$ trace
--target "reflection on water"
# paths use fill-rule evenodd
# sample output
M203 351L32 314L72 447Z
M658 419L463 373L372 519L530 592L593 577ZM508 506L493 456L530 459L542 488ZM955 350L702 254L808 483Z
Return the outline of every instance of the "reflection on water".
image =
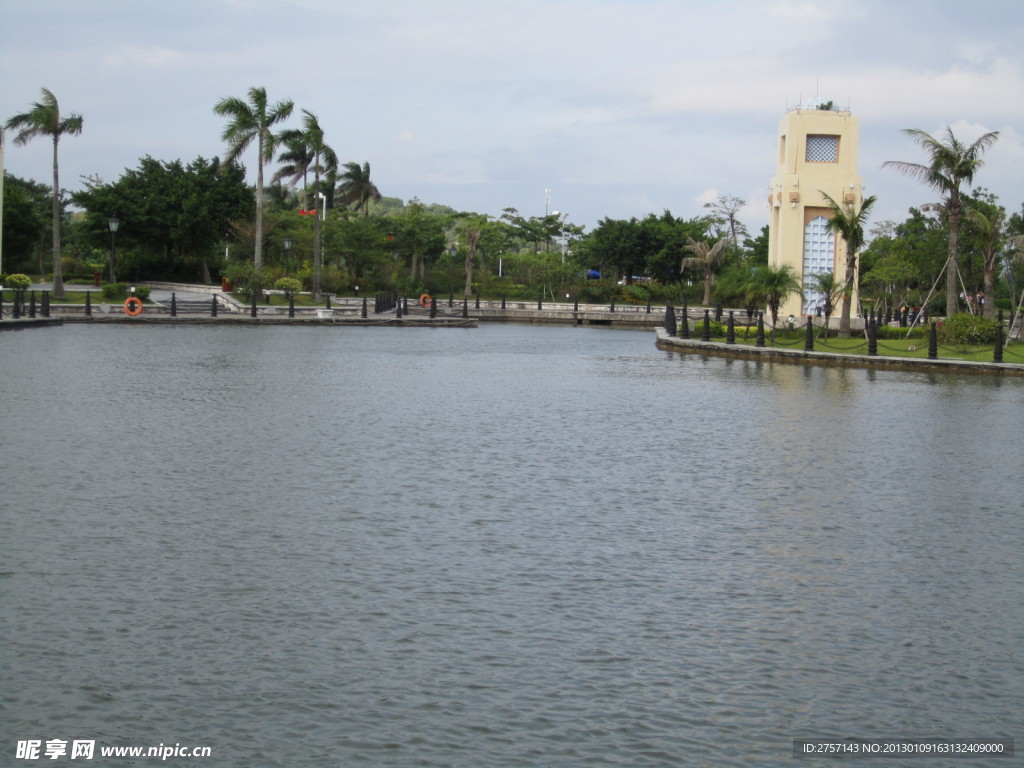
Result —
M3 453L5 562L0 580L0 638L8 652L1 716L10 743L25 738L94 738L103 744L190 743L211 745L218 765L789 765L792 737L1015 736L1022 704L1021 443L1012 439L1024 396L1019 382L711 359L660 351L646 332L504 326L465 330L171 327L124 329L75 326L1 338L0 400L9 449Z

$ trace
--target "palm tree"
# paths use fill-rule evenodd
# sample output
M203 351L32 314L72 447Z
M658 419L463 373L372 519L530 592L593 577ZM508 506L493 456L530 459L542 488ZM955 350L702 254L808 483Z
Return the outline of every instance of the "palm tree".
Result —
M319 123L317 116L308 110L303 109L303 127L300 133L301 139L306 149L312 156L311 168L314 174L314 190L317 195L325 199L316 205L317 215L314 216L314 246L312 294L315 301L320 301L320 290L322 258L321 221L326 212L327 199L321 189L321 173L325 174L330 180L331 187L338 168L338 159L336 153L324 140L324 132Z
M350 205L355 204L357 209L361 209L364 216L368 214L368 207L371 200L375 202L381 200L381 194L376 186L370 179L370 165L366 161L361 168L357 162L349 162L344 165L345 171L341 175L341 183L338 189L339 202L344 205Z
M294 106L292 101L280 101L272 106L268 105L266 89L253 87L248 90L249 102L244 101L236 97L227 97L218 102L213 109L216 114L230 119L222 134L222 140L228 143L229 150L224 162L228 164L235 162L253 141L257 140L258 154L258 165L256 193L256 233L254 253L254 266L258 270L263 266L263 210L264 188L263 172L264 164L272 161L280 138L271 132L271 128L289 117Z
M948 257L946 267L946 315L951 316L957 312L957 282L958 266L957 255L962 206L960 190L962 184L971 184L975 174L983 164L981 156L997 139L1000 134L996 131L985 133L970 145L966 145L956 138L951 129L946 127L944 140L938 139L919 129L905 129L901 132L910 137L925 149L929 155L929 165L897 161L888 161L883 164L922 182L944 196L943 204L949 221Z
M686 257L681 260L680 271L693 267L698 267L703 270L704 282L704 291L702 305L709 305L711 301L711 290L715 270L727 255L730 242L728 238L722 238L710 245L702 241L695 241L692 237L688 237L688 244L683 248L695 254L693 257Z
M53 296L58 299L64 297L64 289L61 266L61 232L60 223L61 213L58 165L58 148L60 137L64 135L80 135L83 125L83 117L76 113L61 118L58 102L53 93L44 87L42 91L42 100L33 104L32 110L14 116L7 121L6 128L18 131L13 142L20 146L39 136L50 136L53 144L53 195L52 210Z
M844 299L849 293L849 286L845 283L840 283L833 272L812 274L808 276L807 288L821 294L822 308L825 319L825 325L826 337L830 319L835 308L835 304L841 295Z
M795 275L791 265L778 266L766 265L760 265L754 269L751 282L756 286L757 291L764 298L772 318L771 324L773 329L778 325L778 310L791 293L802 293L802 287L799 280Z
M857 256L860 249L864 244L864 224L876 199L873 195L863 200L859 212L852 203L841 205L823 191L822 195L830 210L831 216L825 227L830 231L843 239L846 248L844 286L842 290L842 305L839 329L840 337L847 338L850 334L850 322L852 293L857 277Z
M1004 217L1003 209L999 208L988 217L975 208L968 208L965 212L966 219L976 227L980 237L980 242L983 258L983 290L987 298L982 307L982 315L990 318L995 316L995 272L999 262L1000 252L1004 244L1004 233L1003 229Z
M279 137L280 141L287 149L278 155L278 160L284 164L272 177L275 182L279 182L284 179L289 179L289 186L294 187L301 179L302 183L302 196L301 201L303 210L308 208L308 196L307 181L310 168L314 161L314 156L304 139L302 131L293 129L282 132Z

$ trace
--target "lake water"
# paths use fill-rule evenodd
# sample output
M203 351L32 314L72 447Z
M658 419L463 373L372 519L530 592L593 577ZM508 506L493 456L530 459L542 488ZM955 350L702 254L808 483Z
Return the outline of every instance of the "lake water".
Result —
M95 739L98 765L153 765L152 760L98 759L100 745L194 745L211 747L212 758L165 760L173 766L791 766L792 739L1024 737L1024 519L1024 382L997 378L803 367L687 356L655 349L653 332L507 326L454 329L71 326L0 334L0 517L3 539L0 573L1 750L9 766L19 740ZM1009 766L1013 759L879 761L879 765Z

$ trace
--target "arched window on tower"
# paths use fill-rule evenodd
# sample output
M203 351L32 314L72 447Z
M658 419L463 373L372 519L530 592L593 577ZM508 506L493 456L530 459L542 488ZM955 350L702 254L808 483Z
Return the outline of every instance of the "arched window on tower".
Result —
M803 262L804 300L803 315L815 314L822 301L822 294L818 291L810 290L807 286L811 275L834 272L835 235L827 229L828 220L822 216L816 216L805 225Z

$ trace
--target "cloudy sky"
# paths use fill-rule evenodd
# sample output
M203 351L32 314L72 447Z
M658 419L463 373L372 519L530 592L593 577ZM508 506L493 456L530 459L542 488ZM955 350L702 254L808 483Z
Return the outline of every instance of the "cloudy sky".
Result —
M1019 211L1024 197L1024 5L1017 0L870 0L813 3L790 0L121 0L0 0L0 120L30 108L44 85L57 95L62 111L84 115L84 133L61 142L61 186L76 190L86 174L112 181L146 155L165 160L220 156L224 121L211 110L217 100L263 85L271 100L292 99L298 109L315 112L342 161L368 162L382 194L496 215L509 206L528 216L558 210L589 229L604 217L625 218L670 210L679 217L700 216L702 203L720 194L743 197L749 204L741 217L753 232L767 221L767 185L775 170L777 125L788 108L817 95L849 107L861 121L860 170L868 193L879 197L874 220L904 218L908 207L934 199L928 189L879 166L888 159L924 161L922 152L898 131L909 126L937 134L948 125L966 141L992 129L1002 133L975 182L996 193L1006 208ZM5 161L9 173L49 183L50 150L44 139L16 148L7 134ZM254 151L243 158L255 181Z

